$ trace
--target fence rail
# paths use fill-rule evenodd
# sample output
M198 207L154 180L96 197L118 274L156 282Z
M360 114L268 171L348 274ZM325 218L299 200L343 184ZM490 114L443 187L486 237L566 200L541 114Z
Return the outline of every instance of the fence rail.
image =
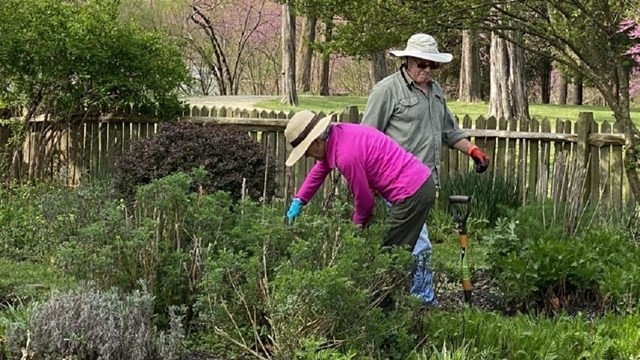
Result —
M582 168L587 169L586 192L592 199L598 199L604 207L619 207L633 200L623 170L623 146L626 140L615 123L596 123L591 113L581 113L577 120L510 120L480 117L474 120L467 116L460 119L460 125L474 143L481 147L493 160L486 176L499 176L514 180L523 201L532 194L554 197L554 188L559 180L556 169L563 162L573 161ZM150 137L158 131L158 124L154 119L130 113L77 119L64 124L48 124L36 121L29 124L22 150L15 157L5 151L3 158L5 169L20 181L47 176L65 178L69 184L78 184L83 177L109 173L118 155L130 149L131 140ZM233 125L246 129L250 136L263 145L265 151L275 163L278 186L277 194L284 197L292 195L313 165L312 159L301 161L293 168L285 168L284 163L289 153L283 132L288 120L294 113L221 108L191 107L178 121L224 125ZM466 154L444 147L442 151L441 173L451 175L470 172L473 164ZM362 115L354 106L345 109L338 117L338 121L356 123L361 121ZM9 125L0 126L0 144L3 150L11 139L12 130ZM41 159L42 149L50 156ZM565 194L572 189L564 189Z

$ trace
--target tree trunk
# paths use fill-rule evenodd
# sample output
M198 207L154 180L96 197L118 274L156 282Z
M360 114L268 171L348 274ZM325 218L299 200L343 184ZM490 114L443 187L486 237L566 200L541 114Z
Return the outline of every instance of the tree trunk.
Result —
M322 58L320 76L320 95L324 96L328 96L330 93L329 81L330 79L330 58L331 52L322 54ZM330 42L332 39L333 24L332 20L327 20L325 23L325 35L324 33L325 42Z
M478 39L476 30L463 30L462 35L462 48L459 86L458 101L465 102L474 102L481 101L481 80L479 50Z
M385 52L383 51L379 51L371 54L370 66L369 71L371 83L372 86L387 76L388 74L387 70Z
M201 28L210 44L213 55L209 54L207 50L202 47L197 45L193 40L189 40L194 47L194 49L202 58L206 62L215 78L220 95L237 95L234 92L234 77L231 72L226 53L223 46L224 40L220 36L212 20L207 13L207 11L202 9L202 4L199 5L194 2L191 6L193 12L190 17L191 21Z
M640 132L631 117L629 107L629 72L627 67L623 65L617 65L616 68L618 84L617 88L612 91L604 91L600 89L603 97L613 110L616 123L625 135L626 142L625 147L624 167L630 190L633 195L633 203L637 204L640 199Z
M298 106L298 99L296 90L295 69L295 16L290 10L290 6L286 3L282 5L282 32L283 68L282 72L283 78L283 91L281 101L282 104L288 104L294 106Z
M528 104L526 90L526 82L524 74L524 50L520 47L501 38L495 34L492 34L490 56L490 83L491 89L490 94L489 115L497 118L512 119L529 119Z
M558 104L563 105L567 104L568 84L566 75L560 73L559 79L559 83L558 87L559 91L558 100Z
M298 50L297 60L298 60L296 73L298 82L298 89L302 92L311 92L311 72L313 53L312 44L315 42L317 17L307 17L302 25L300 43Z
M571 93L572 95L571 100L571 104L576 105L583 105L583 82L581 78L580 77L576 77L576 78L572 83L572 89Z
M550 104L551 88L551 75L552 67L551 60L547 59L543 59L543 65L540 76L541 76L541 102L544 104Z

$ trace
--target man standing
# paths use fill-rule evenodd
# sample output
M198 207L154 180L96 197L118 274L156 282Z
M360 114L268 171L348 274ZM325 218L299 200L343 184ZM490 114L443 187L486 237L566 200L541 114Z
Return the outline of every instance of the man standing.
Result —
M442 88L433 78L433 70L437 69L441 64L450 62L453 58L452 54L439 52L435 39L430 35L418 33L410 37L404 50L391 51L392 55L403 58L403 62L397 72L387 77L374 86L366 104L362 123L377 128L395 140L406 150L413 154L430 168L437 187L439 187L439 176L441 157L441 148L443 143L468 155L474 160L476 171L480 173L487 170L490 159L478 147L470 143L461 130L447 106ZM426 226L424 225L412 253L417 258L418 266L411 284L411 292L428 304L437 304L432 285L432 276L430 267L431 247Z

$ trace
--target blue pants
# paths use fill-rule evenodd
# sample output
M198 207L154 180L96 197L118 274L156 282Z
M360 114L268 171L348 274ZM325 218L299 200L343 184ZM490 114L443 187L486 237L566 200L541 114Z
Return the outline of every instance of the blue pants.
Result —
M412 295L419 297L426 304L437 304L437 302L433 288L433 283L431 268L432 245L429 239L426 223L422 228L422 229L412 252L412 254L416 259L416 267L412 278L410 291ZM388 209L392 206L388 201L384 200Z
M416 259L417 264L415 269L411 283L411 294L418 297L428 304L436 304L437 302L433 288L431 266L432 246L428 236L428 231L425 223L422 228L422 229L412 253Z

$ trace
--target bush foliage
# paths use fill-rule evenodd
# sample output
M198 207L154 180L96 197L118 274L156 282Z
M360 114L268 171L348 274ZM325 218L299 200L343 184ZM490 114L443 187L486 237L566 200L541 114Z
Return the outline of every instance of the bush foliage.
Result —
M308 350L312 353L323 348L338 348L345 352L354 351L361 357L384 358L408 353L415 344L416 334L411 333L416 302L408 296L408 278L412 263L410 253L402 249L383 251L380 247L380 232L373 230L365 236L360 236L354 226L346 221L318 216L308 216L289 229L278 223L276 213L245 207L240 212L238 227L234 230L235 238L205 264L205 272L198 297L197 312L198 333L218 335L213 343L224 344L227 357L236 352L267 352L279 359L289 359L311 343L316 343L317 348ZM384 312L384 302L393 299L395 307ZM249 344L245 348L237 344ZM256 219L258 213L264 214Z
M254 200L264 196L268 199L273 196L275 189L275 169L273 159L268 158L261 145L250 137L247 132L235 127L208 125L201 125L190 123L160 125L158 132L153 138L132 141L131 150L123 154L116 162L115 186L124 195L131 198L137 186L143 185L177 172L189 172L195 168L202 168L208 172L206 176L194 183L194 189L210 193L217 191L225 191L231 194L234 199L242 198L243 180L246 193Z
M20 186L8 189L0 188L0 254L15 261L30 261L48 264L52 262L58 248L62 243L79 238L81 229L102 219L104 210L114 197L113 192L103 183L90 183L79 187L72 191L63 186L52 184L40 184L33 186Z
M176 119L181 109L175 89L188 78L187 70L177 43L166 35L159 32L148 31L130 22L123 22L119 20L120 1L102 0L75 2L52 0L4 0L0 9L0 31L3 35L3 40L0 44L0 77L3 81L0 91L0 101L12 106L20 106L61 117L69 114L96 111L112 107L124 107L132 103L164 118Z
M169 319L162 320L173 305L185 305L187 326L197 335L198 347L204 350L215 350L227 355L268 352L276 358L291 358L305 346L333 347L362 354L401 354L410 351L417 339L410 331L414 324L411 298L406 290L412 261L410 253L404 250L384 251L380 248L382 226L374 226L365 234L359 234L343 215L339 218L307 214L291 228L283 224L282 209L277 206L267 207L251 202L234 203L226 193L203 194L192 192L193 182L205 175L199 170L190 176L183 173L174 174L139 188L133 211L117 200L105 207L102 219L81 229L79 238L61 245L56 263L67 272L81 279L93 279L102 289L115 286L128 291L136 288L138 279L142 279L155 298L156 324L167 326ZM381 303L393 298L394 308L384 313ZM347 211L340 201L335 214Z
M563 223L545 226L543 218L545 213L550 217L550 213L538 203L534 203L523 207L513 220L499 220L493 233L484 237L492 245L488 257L493 274L505 293L506 301L518 308L543 308L554 311L569 309L589 303L596 303L601 311L612 309L623 312L631 312L638 308L640 296L640 266L637 260L640 256L640 251L626 229L600 225L586 226L577 236L564 237Z
M556 314L556 320L522 314L506 318L497 313L421 309L406 289L413 260L407 251L381 249L382 215L363 233L347 220L353 208L345 192L340 193L332 206L308 206L294 225L284 225L284 204L274 200L269 206L250 201L234 201L228 193L193 192L207 175L201 168L187 174L179 172L138 187L132 204L113 197L105 188L86 186L70 189L47 186L22 187L1 193L0 218L8 228L0 228L0 246L23 261L0 261L3 279L0 286L9 302L0 305L0 357L18 353L26 344L26 330L31 331L30 348L42 356L79 358L90 353L126 346L150 349L161 359L157 344L177 344L158 339L156 329L176 329L178 319L171 313L179 306L189 350L204 357L214 355L225 358L320 359L428 359L454 358L477 359L510 358L631 358L638 355L637 301L639 294L638 250L628 231L607 226L586 227L575 237L565 239L562 222L541 221L539 205L519 208L511 220L499 220L495 229L482 229L486 241L473 243L472 251L490 248L489 260L494 276L511 305L530 309L545 306ZM564 309L575 310L594 303L604 310L612 309L627 316L611 315L598 319L562 316ZM130 328L143 318L142 337L116 344L105 334L124 333L129 340ZM93 288L65 292L77 282L93 281ZM438 260L457 264L456 251L448 256L436 252ZM48 302L45 298L52 288L61 290ZM43 286L32 289L28 285L40 280ZM55 345L60 338L70 339L65 345ZM82 344L74 336L85 336Z

